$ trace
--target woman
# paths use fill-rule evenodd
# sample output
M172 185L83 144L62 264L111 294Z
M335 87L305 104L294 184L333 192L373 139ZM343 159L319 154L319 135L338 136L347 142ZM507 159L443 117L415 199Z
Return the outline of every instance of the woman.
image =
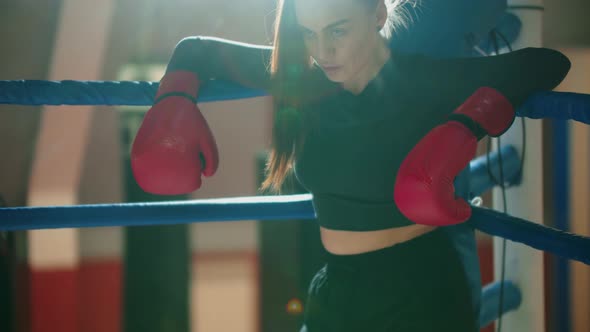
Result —
M293 169L299 181L312 193L327 264L312 279L305 308L305 331L478 331L477 320L471 301L468 284L458 255L447 235L437 226L458 223L468 218L470 209L465 202L455 199L451 182L433 192L425 192L415 177L451 179L473 156L476 141L486 134L499 135L509 127L514 117L513 106L518 107L533 91L553 89L565 76L570 64L561 53L545 49L526 49L501 56L474 59L436 60L419 56L397 54L388 47L395 23L399 22L398 1L370 0L281 0L278 7L273 48L204 37L186 38L177 45L160 85L154 105L146 115L133 146L132 165L137 182L146 191L159 194L177 194L190 192L201 187L201 175L212 176L217 170L218 156L214 138L196 104L200 84L211 79L231 80L248 87L268 90L274 97L275 117L271 155L267 167L267 177L261 188L279 192L285 176ZM438 165L437 174L415 174L415 170L427 169L424 165ZM485 109L485 119L480 119L473 109Z

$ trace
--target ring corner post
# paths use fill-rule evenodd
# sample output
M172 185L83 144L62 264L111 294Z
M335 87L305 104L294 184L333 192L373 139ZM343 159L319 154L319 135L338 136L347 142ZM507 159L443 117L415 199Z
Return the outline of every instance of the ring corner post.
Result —
M494 238L494 272L496 280L500 280L503 266L503 245L506 240L504 279L514 282L522 291L523 300L519 309L502 317L502 331L538 332L546 330L545 306L544 253L528 247L500 238ZM543 198L544 183L543 178L543 146L534 142L543 142L542 121L526 120L523 117L522 121L526 121L526 155L524 159L523 177L520 186L506 190L507 212L512 215L540 223L544 223ZM543 0L508 0L508 7L511 12L519 17L522 23L522 29L520 35L513 45L514 50L525 47L538 47L542 46ZM522 139L523 131L520 125L515 125L505 134L501 138L502 145L510 144L522 151ZM502 188L495 188L493 192L493 204L495 209L504 210ZM495 148L499 146L496 141Z

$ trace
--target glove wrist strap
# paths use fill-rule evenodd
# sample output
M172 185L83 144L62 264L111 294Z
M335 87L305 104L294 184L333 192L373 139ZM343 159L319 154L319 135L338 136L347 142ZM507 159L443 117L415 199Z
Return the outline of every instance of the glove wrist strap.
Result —
M466 127L476 136L478 141L487 135L486 130L478 123L468 116L463 114L457 113L452 113L446 118L450 121L454 121L458 122L462 124Z
M176 91L178 92L171 92L160 95L159 97L154 100L153 105L157 104L159 102L165 98L174 96L179 97L183 97L188 99L194 103L195 105L197 102L197 98L196 98L188 93Z

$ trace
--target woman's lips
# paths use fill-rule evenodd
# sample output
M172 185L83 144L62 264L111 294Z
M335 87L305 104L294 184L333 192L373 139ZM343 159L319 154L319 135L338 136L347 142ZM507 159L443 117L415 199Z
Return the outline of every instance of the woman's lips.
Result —
M332 73L335 72L341 68L341 66L322 66L323 70L328 73Z

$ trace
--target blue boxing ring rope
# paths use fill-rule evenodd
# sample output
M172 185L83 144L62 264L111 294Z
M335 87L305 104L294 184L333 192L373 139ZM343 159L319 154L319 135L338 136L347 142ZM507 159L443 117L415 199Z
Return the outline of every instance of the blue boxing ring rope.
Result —
M159 82L129 81L74 81L70 80L56 81L32 80L6 80L0 82L0 104L25 105L100 105L151 106L158 88ZM590 95L577 93L548 91L538 93L530 97L518 111L517 115L535 119L545 118L570 119L590 124ZM207 102L240 99L267 96L266 91L243 87L233 82L218 80L212 80L203 85L199 94L199 102Z
M155 225L248 220L310 220L316 218L310 194L294 195L239 197L142 203L99 204L71 206L23 207L0 208L0 231L66 228ZM70 81L15 80L11 81L0 81L0 104L31 105L102 105L151 106L158 87L158 82L118 81ZM590 265L590 238L561 231L489 209L474 206L472 217L467 222L477 229L494 236L498 236ZM542 92L531 96L517 112L520 117L570 119L590 124L590 96L584 94L553 92ZM479 195L495 186L494 179L498 177L500 163L508 183L519 183L520 162L517 152L513 147L508 146L491 154L489 160L482 156L470 162L470 192ZM222 81L208 81L200 90L199 102L206 102L241 99L266 96L266 91L245 88L234 83ZM496 319L500 313L496 311L500 290L496 283L483 288L480 325L484 326ZM520 293L515 284L505 282L503 313L517 308L521 303Z
M0 82L0 104L27 105L99 105L152 106L160 82L130 81L74 81L70 80L56 81L32 80L9 80ZM234 82L211 80L201 88L199 95L199 102L206 102L249 98L265 96L267 92L260 90L244 88Z
M136 226L250 220L270 220L315 219L311 193L297 195L263 196L206 199L168 202L100 204L68 206L26 207L0 208L0 230L7 231L41 229L98 227L115 226ZM522 219L507 215L497 211L479 207L473 207L473 214L469 221L476 228L486 233L519 242L540 250L549 251L566 258L576 260L590 265L590 238L560 231Z

